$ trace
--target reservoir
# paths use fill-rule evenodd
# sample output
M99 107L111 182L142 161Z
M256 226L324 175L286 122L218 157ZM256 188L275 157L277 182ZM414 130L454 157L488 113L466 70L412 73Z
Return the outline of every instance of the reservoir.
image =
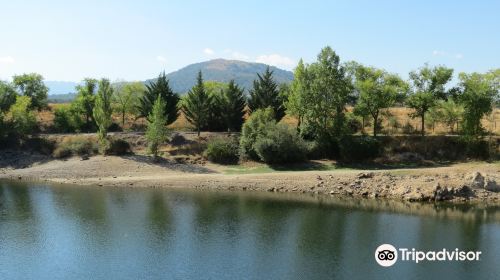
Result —
M189 190L118 187L114 188L88 187L2 181L0 185L0 279L307 279L496 279L500 273L500 208L496 206L482 206L408 203L367 199L317 197L292 194L202 191ZM399 261L389 268L378 265L374 257L375 249L386 242L395 247L422 250L464 250L481 251L480 261L413 262Z

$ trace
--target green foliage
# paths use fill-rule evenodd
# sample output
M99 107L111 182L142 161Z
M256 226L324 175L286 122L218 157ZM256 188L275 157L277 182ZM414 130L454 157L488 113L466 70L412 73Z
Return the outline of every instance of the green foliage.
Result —
M16 87L20 94L31 98L31 102L30 109L42 110L47 107L48 88L43 82L43 77L39 74L32 73L28 74L17 75L13 76L13 83L15 87Z
M446 99L451 92L446 90L445 85L452 79L453 69L448 68L441 66L430 68L426 65L417 71L410 72L410 79L413 85L413 92L409 97L407 101L407 105L416 111L409 116L414 117L421 117L421 135L425 135L425 114L436 105L437 101L441 99Z
M36 126L36 119L35 115L31 109L31 98L28 96L17 96L16 101L11 107L7 115L14 133L23 136L29 134L33 132Z
M274 116L277 121L281 120L285 114L285 110L284 101L279 92L277 83L273 80L273 70L272 72L268 66L263 75L257 73L258 79L253 82L253 87L250 91L250 96L248 101L248 105L251 112L261 109L268 108L272 108L274 112Z
M480 121L483 117L491 112L495 101L499 96L498 76L495 76L495 72L493 71L486 74L473 73L471 74L459 73L461 91L457 97L459 102L464 108L462 129L464 134L468 136L480 136L484 131Z
M340 157L344 160L360 160L374 158L380 155L380 143L377 138L366 136L359 136L361 137L353 136L345 136L339 139L339 147Z
M404 97L408 88L407 84L396 75L394 74L390 74L382 70L371 67L366 67L357 63L353 68L355 80L354 84L358 95L358 101L355 106L355 112L361 116L370 115L373 119L373 135L376 136L380 129L379 125L380 123L381 110L388 108L394 105L397 101L401 101Z
M0 80L0 112L7 112L12 105L16 102L17 93L13 85L9 84L11 83L4 82Z
M210 108L213 101L210 95L206 91L203 82L202 74L200 70L197 79L197 85L192 88L184 99L183 98L182 110L186 117L189 122L194 125L197 131L198 137L200 134L201 128L207 124L209 118L210 112Z
M308 148L305 142L298 134L296 130L285 124L277 124L274 122L269 122L265 127L262 134L258 136L255 143L253 144L253 148L261 161L272 164L292 163L304 161L308 152Z
M233 137L216 137L218 138L213 138L208 141L206 150L204 152L204 156L209 160L216 163L224 164L228 164L237 163L239 156L239 143L237 138Z
M77 155L82 156L89 156L97 153L98 149L98 144L90 138L82 136L70 136L64 138L57 146L52 155L57 158L63 158Z
M165 110L166 106L161 96L158 96L157 100L154 102L151 114L147 117L148 123L146 134L146 138L148 142L148 149L151 154L156 158L158 157L159 146L168 139L169 133L170 133L166 126L167 125L167 121L165 117Z
M310 86L309 76L307 74L307 68L302 59L300 59L297 66L294 71L294 79L291 84L289 91L288 97L285 104L288 114L297 118L298 120L298 128L300 129L304 116L306 113L306 108L304 103L307 95L309 94Z
M72 107L61 106L56 109L54 113L54 129L58 132L62 133L79 132L84 125L84 121L78 113L74 111Z
M225 124L228 131L240 131L244 121L246 102L244 94L244 90L237 85L232 79L223 94L223 106L222 113Z
M209 131L222 131L227 130L224 118L225 102L224 92L227 88L227 84L213 81L207 81L203 83L205 88L206 93L209 95L211 101L209 105L209 111L207 120L206 124L201 128Z
M132 82L130 83L120 84L115 88L114 92L113 101L115 105L116 110L121 113L122 125L123 127L125 124L125 118L126 114L131 114L135 113L135 109L137 108L140 96L143 94L146 88L142 82Z
M151 114L154 104L158 98L158 96L161 96L164 105L166 106L163 111L164 113L164 118L166 119L167 125L173 123L177 119L179 115L178 108L178 104L180 99L178 94L174 93L171 88L164 72L162 72L156 80L146 85L146 89L136 108L139 112L138 117L143 117L148 118Z
M256 160L260 159L259 158L254 148L254 144L259 136L266 134L266 128L272 124L276 122L274 116L274 112L270 107L265 109L259 109L253 112L243 125L242 129L242 133L240 139L240 155L243 157L247 157Z
M452 134L455 132L455 128L458 124L463 116L464 110L463 106L455 102L453 98L450 98L446 101L439 101L437 108L438 111L437 116L438 121L446 125L449 129Z
M304 84L302 84L301 105L304 109L304 123L315 139L324 139L332 137L332 135L342 135L345 131L345 105L352 100L352 85L346 74L346 70L344 66L340 64L340 59L330 47L326 47L321 50L316 62L304 68Z
M109 142L107 138L107 132L112 123L112 117L111 119L112 112L111 101L113 94L113 89L108 79L101 79L99 82L99 88L96 96L95 105L93 112L93 116L95 121L98 128L98 137L101 153L105 153L106 149L108 148Z
M77 95L75 99L71 105L71 113L81 115L84 123L75 128L76 130L95 131L96 124L94 118L93 113L95 105L96 94L98 83L96 79L87 78L83 80L83 85L79 85L76 87Z

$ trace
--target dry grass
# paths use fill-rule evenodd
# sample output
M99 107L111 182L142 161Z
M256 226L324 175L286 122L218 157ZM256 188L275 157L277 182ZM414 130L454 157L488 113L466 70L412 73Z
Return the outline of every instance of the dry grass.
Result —
M408 124L414 129L415 133L420 132L420 119L408 117L412 110L413 109L402 107L394 107L387 110L391 115L395 117L399 126L398 128L391 127L387 117L384 117L382 123L384 133L393 135L398 134L404 134L402 127ZM55 109L64 106L69 106L69 104L49 104L49 109L38 113L37 119L43 130L51 126L54 118ZM496 135L500 135L500 109L496 108L493 113L483 119L483 125L488 131L492 132ZM170 125L170 128L179 131L190 131L193 127L181 112L178 119L174 123ZM127 130L139 127L145 127L146 123L144 119L135 119L135 117L131 115L126 115L124 130ZM437 124L432 128L426 128L426 133L430 135L443 135L450 134L449 128L442 124ZM293 117L287 115L283 118L282 122L292 125L297 125L297 120ZM113 117L114 122L121 124L121 116L118 114L114 114ZM369 125L365 129L365 133L371 133L373 128Z

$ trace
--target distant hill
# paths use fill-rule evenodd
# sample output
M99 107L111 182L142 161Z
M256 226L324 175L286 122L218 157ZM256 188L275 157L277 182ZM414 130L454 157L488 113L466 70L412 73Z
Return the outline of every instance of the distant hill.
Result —
M253 82L257 77L257 73L263 73L268 65L260 63L254 63L235 60L216 59L208 61L189 65L179 70L167 74L167 77L174 92L185 93L195 85L197 73L201 70L203 75L204 80L223 82L227 83L232 79L234 79L236 83L247 90L247 91L252 88ZM291 82L293 79L293 73L289 71L283 70L273 66L269 66L273 73L273 77L278 84ZM151 81L155 79L146 80L146 83Z
M49 89L49 95L55 95L73 93L75 92L75 88L78 84L77 82L65 81L44 81L44 83Z

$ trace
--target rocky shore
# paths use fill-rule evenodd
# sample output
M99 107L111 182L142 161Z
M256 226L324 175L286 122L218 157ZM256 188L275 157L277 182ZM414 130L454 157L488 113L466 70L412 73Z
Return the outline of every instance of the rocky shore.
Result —
M14 154L7 155L3 154L0 158L0 179L43 181L68 184L127 187L159 187L186 188L208 190L227 190L308 193L331 196L369 198L382 198L412 202L434 202L439 201L462 202L477 202L500 203L500 164L482 162L464 163L441 167L385 170L345 170L319 171L293 171L232 175L224 174L224 166L207 164L193 164L164 161L159 163L153 162L146 156L133 155L118 157L114 156L83 158L76 157L65 160L57 160L35 156Z

